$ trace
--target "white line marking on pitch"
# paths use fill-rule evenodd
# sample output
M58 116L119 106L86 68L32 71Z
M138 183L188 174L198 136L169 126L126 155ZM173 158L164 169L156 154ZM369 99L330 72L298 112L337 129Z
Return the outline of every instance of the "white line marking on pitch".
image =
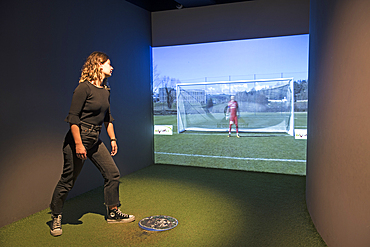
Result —
M288 162L299 162L306 163L306 160L301 160L283 159L276 159L260 158L256 158L238 157L218 156L205 155L189 154L172 153L162 152L155 152L155 154L178 155L176 156L188 156L208 158L218 158L227 159L246 160L265 161L269 161Z

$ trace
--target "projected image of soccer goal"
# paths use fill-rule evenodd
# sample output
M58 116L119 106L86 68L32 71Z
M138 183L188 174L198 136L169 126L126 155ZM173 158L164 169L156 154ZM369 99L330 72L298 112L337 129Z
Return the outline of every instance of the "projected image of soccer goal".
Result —
M286 133L293 136L294 130L294 99L293 78L279 78L277 79L255 80L223 81L215 82L189 83L181 83L176 85L177 103L177 125L178 133L189 131L198 131L227 132L229 128L229 122L227 108L232 95L238 103L238 108L237 112L238 118L239 132L253 132Z
M163 164L274 173L285 174L306 175L307 124L308 112L308 74L309 34L274 37L255 38L242 40L236 40L152 47L152 82L154 137L154 164Z

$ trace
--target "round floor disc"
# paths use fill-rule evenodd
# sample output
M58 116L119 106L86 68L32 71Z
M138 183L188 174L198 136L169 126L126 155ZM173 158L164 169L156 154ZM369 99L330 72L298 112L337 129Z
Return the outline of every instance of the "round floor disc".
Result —
M177 226L178 225L178 221L177 219L170 216L158 215L154 216L152 216L144 218L145 219L140 220L139 225L142 229L150 231L162 231L169 230Z

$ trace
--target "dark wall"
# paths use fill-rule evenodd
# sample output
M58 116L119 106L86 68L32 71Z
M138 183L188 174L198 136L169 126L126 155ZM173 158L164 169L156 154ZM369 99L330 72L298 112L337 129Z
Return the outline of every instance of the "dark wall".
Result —
M370 246L369 224L370 220L369 210L370 206L370 154L369 150L370 144L369 134L370 118L369 110L370 72L370 1L356 0L311 0L310 19L309 105L307 156L307 205L313 221L319 233L328 245L338 247L343 246Z
M198 43L266 37L305 34L309 33L309 0L258 0L244 2L186 9L157 12L152 13L152 46L158 46Z
M74 88L78 85L80 70L87 56L95 50L107 52L115 69L109 81L111 86L111 106L119 148L115 159L122 176L152 164L153 148L153 136L150 83L151 79L150 66L150 50L151 40L150 13L123 0L91 1L50 1L46 0L30 1L0 1L1 56L0 65L2 78L1 101L1 128L2 136L0 151L0 227L48 207L52 193L62 170L62 141L70 126L63 120L68 113ZM89 160L85 165L75 187L69 197L80 194L101 185L104 180ZM107 136L104 132L102 139L107 141Z

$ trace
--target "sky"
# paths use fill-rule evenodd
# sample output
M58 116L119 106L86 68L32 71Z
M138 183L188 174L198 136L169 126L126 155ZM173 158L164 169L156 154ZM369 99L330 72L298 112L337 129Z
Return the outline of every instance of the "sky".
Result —
M268 79L284 77L288 78L292 77L296 80L307 80L308 76L308 62L309 34L299 35L232 41L218 42L199 44L183 45L152 48L153 61L153 65L160 77L166 76L180 80L182 83L191 82L210 82L228 80L237 80Z

